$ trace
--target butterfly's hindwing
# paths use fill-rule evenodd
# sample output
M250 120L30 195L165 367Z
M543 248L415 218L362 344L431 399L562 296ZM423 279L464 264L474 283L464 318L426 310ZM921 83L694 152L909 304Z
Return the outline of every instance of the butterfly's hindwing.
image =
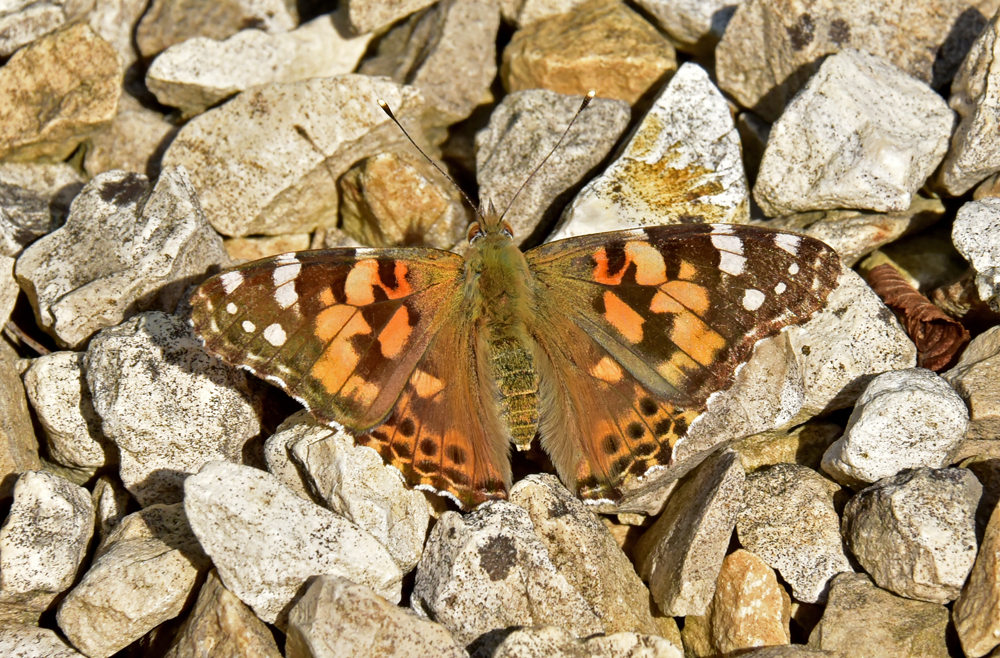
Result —
M592 235L546 244L525 254L540 289L539 314L550 335L541 337L557 369L567 371L565 384L571 398L594 398L602 410L573 413L603 417L553 440L556 444L578 441L577 450L561 464L561 471L580 481L583 495L612 499L625 477L642 475L649 466L666 463L661 438L672 446L702 411L711 393L731 387L737 367L748 360L756 342L790 325L803 323L823 306L841 271L839 257L826 244L810 238L756 227L733 225L676 225ZM602 445L628 445L633 419L641 416L641 403L648 399L671 418L671 429L661 436L653 429L657 458L650 460L633 450L608 466ZM559 348L582 339L591 342L589 356L580 348ZM621 402L601 401L614 390ZM572 419L549 423L557 431ZM617 377L613 382L600 374L611 372ZM556 408L549 415L566 416ZM559 362L568 357L574 367ZM610 365L622 370L620 378Z

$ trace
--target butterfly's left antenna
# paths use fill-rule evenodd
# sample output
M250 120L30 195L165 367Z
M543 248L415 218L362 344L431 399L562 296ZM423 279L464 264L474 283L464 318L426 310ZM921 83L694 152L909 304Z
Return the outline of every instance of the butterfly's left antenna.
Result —
M377 99L377 102L385 114L392 120L411 143L423 157L451 182L451 183L459 192L480 219L484 219L478 208L471 200L451 176L421 149L396 118L386 102L381 99Z
M596 95L596 90L590 90L585 96L579 108L563 132L556 144L543 159L524 180L509 202L501 215L501 219L505 216L512 206L521 192L552 155L557 151L565 139L576 120L591 102Z

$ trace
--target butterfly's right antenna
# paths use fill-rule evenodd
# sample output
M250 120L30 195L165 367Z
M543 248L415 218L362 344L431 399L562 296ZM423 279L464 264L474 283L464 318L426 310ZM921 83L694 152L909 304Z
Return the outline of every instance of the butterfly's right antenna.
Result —
M383 111L397 126L419 153L443 175L444 175L459 192L480 219L484 219L478 208L449 174L444 171L441 167L420 148L397 119L387 104L381 99L377 99L377 102Z
M578 117L587 107L596 95L596 90L590 90L585 96L579 108L563 132L556 144L545 157L532 171L525 179L513 196L501 215L501 219L505 216L512 206L521 192L552 155L558 150Z

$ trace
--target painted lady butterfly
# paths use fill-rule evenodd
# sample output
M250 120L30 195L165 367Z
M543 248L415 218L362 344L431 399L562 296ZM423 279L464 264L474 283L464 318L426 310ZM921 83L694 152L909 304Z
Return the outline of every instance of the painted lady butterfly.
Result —
M210 352L282 387L322 421L357 432L356 443L373 447L413 485L453 497L466 508L488 499L504 497L511 480L509 444L526 450L537 431L563 482L586 500L617 500L623 484L671 461L673 447L705 408L710 393L732 386L738 366L749 359L755 343L787 326L803 323L824 305L842 269L833 249L809 237L742 225L671 225L582 236L543 245L522 253L512 240L510 227L493 211L469 228L469 257L427 248L339 249L290 253L245 264L207 280L193 295L192 323Z

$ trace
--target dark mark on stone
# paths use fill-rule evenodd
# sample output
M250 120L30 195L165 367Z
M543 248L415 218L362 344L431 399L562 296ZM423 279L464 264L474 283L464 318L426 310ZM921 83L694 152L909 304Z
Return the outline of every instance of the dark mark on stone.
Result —
M108 183L101 187L100 191L101 199L107 203L113 203L117 205L125 205L135 201L142 197L148 188L144 177L134 173L129 173L120 180Z
M503 580L508 576L517 559L517 550L513 539L508 536L502 536L491 537L479 550L481 568L485 571L491 581L495 582Z
M835 19L831 22L828 33L829 38L839 46L842 46L850 41L851 37L850 28L847 22L842 19Z
M797 24L786 28L789 37L793 51L800 51L810 44L813 40L815 32L815 26L810 14L805 13L800 16Z

